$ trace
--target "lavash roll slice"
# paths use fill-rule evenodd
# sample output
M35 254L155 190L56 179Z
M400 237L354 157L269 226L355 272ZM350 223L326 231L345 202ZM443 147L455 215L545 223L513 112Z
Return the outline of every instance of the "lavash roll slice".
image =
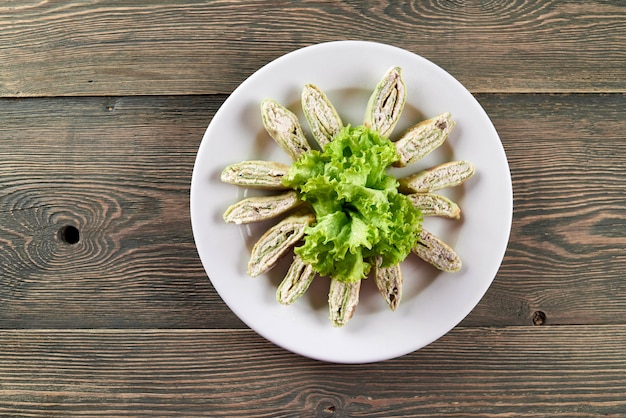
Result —
M287 273L278 287L276 293L276 300L282 304L288 305L293 303L303 295L308 289L311 283L316 276L316 272L310 264L304 262L299 255L295 255L292 263Z
M311 148L304 134L296 115L288 109L272 99L264 99L261 104L261 112L263 125L268 133L285 152L295 161L303 154L311 150Z
M361 284L361 280L353 282L346 282L331 278L330 281L330 287L328 301L331 324L336 327L342 327L351 319L355 311L359 301L360 288Z
M399 264L392 265L387 267L382 267L382 258L380 256L376 258L374 266L374 278L378 290L385 300L387 304L392 311L396 310L400 302L402 295L403 278L401 268Z
M343 123L339 115L334 107L323 91L313 84L306 84L302 92L301 99L303 112L308 123L314 138L322 148L335 137L343 127Z
M464 182L472 176L475 170L473 164L467 161L453 161L430 168L409 176L398 179L399 183L399 190L404 193L427 193L444 188L456 186Z
M295 191L288 191L280 194L268 196L255 196L244 199L230 206L225 212L223 216L224 221L228 223L240 224L244 224L271 219L283 214L301 205L303 202Z
M399 120L406 102L406 87L401 75L401 67L392 67L386 72L373 91L368 101L364 119L364 125L379 132L379 134L385 137L389 137Z
M441 271L450 272L455 272L461 269L462 265L462 262L460 258L452 248L431 233L423 229L422 229L418 238L418 241L412 249L412 252Z
M283 178L289 173L290 166L286 164L275 162L260 160L252 160L228 165L222 172L220 177L223 182L239 186L246 187L275 190L284 190L288 189L282 182Z
M460 219L461 214L461 210L458 204L447 198L441 195L432 193L413 193L406 195L412 205L420 210L423 216L435 216L453 219Z
M397 167L403 167L421 159L440 146L446 141L455 124L450 113L446 112L427 120L421 122L406 130L394 144L400 158L393 165Z
M304 236L306 227L312 224L315 220L315 215L309 211L301 210L286 217L265 232L255 244L252 250L247 270L249 275L255 277L268 271L274 267L277 263L286 253L290 249Z

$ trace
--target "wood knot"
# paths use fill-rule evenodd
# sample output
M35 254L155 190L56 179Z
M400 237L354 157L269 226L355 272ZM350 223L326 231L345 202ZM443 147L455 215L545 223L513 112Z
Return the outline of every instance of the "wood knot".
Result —
M533 324L538 326L541 325L545 324L546 320L546 315L544 312L540 311L536 311L535 313L534 311L532 318Z
M336 416L337 408L337 407L334 403L327 401L323 401L325 402L321 402L318 406L318 415L319 417L330 418Z
M73 245L79 242L80 238L80 231L75 227L71 225L68 225L61 228L59 232L59 236L62 241L68 244Z

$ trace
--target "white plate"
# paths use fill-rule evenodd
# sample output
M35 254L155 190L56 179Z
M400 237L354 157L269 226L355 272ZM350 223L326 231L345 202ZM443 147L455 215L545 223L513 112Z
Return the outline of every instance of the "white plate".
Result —
M198 253L212 284L229 307L242 321L262 336L283 348L307 357L336 363L364 363L385 360L410 353L438 339L458 324L477 304L493 281L505 253L512 220L512 185L507 160L499 137L486 113L470 93L453 77L431 62L410 52L383 44L357 41L342 41L314 45L287 54L264 66L245 81L228 97L209 125L198 151L191 183L191 220ZM223 222L222 215L226 208L243 197L257 192L222 183L218 177L227 164L255 159L291 162L264 131L258 107L264 98L273 98L300 115L299 98L304 83L313 83L325 91L346 123L361 125L368 97L385 72L392 66L401 66L408 93L406 107L395 134L420 120L447 111L452 112L456 125L450 137L442 147L404 171L414 172L435 164L458 159L470 160L476 167L476 174L464 185L445 192L462 206L463 215L460 221L429 218L425 220L424 227L453 246L464 262L458 273L441 273L411 254L403 264L404 292L399 308L390 312L371 279L364 282L356 314L344 328L333 328L329 320L327 302L328 279L317 277L307 293L292 306L284 306L275 301L276 288L289 265L287 259L267 274L253 279L245 273L251 247L269 223L237 226Z

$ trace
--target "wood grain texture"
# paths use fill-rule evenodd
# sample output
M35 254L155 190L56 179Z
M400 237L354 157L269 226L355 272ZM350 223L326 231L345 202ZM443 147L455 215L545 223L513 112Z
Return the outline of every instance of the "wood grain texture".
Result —
M210 286L196 252L191 232L189 212L189 187L196 151L208 122L223 98L208 97L187 99L180 97L136 98L102 98L26 100L4 100L0 106L0 214L3 218L0 224L0 269L3 281L1 327L74 327L132 327L141 325L159 327L208 326L223 313L230 316L226 323L236 323L231 313L221 307L217 313L210 306L221 306L221 300ZM60 230L68 225L77 227L81 240L72 246L60 238Z
M337 365L319 362L288 353L259 337L251 331L165 330L46 330L3 331L0 337L0 414L7 416L170 416L303 417L374 417L397 416L430 417L528 417L545 416L576 417L623 416L626 411L626 357L626 326L515 327L509 328L458 328L430 346L395 360L365 365Z
M242 324L223 303L206 278L194 246L188 209L189 187L196 151L206 127L225 96L27 99L0 100L0 272L2 279L0 328L244 328ZM484 299L462 324L466 326L529 325L536 311L545 313L545 324L620 324L626 307L626 224L626 183L625 96L621 94L604 95L487 95L477 96L497 128L506 149L513 175L514 199L514 221L509 247L500 271ZM79 228L81 239L72 246L60 239L59 232L67 224Z
M626 417L626 134L626 4L619 0L469 0L463 1L213 0L85 0L47 1L15 0L0 2L0 416L47 417L175 416L292 417ZM231 91L261 66L286 53L318 42L357 39L387 43L420 54L446 69L474 93L495 124L507 152L513 180L514 216L509 247L493 285L473 312L448 334L421 350L393 360L367 365L329 365L286 352L249 330L224 304L203 271L194 244L189 215L189 189L195 156L206 126Z
M483 323L489 319L495 324L509 324L518 319L529 324L535 311L545 312L548 324L624 323L626 276L626 134L624 130L626 117L626 97L621 95L495 95L478 97L491 116L504 144L511 169L514 189L514 218L508 250L497 279L480 306L466 321L466 325Z
M348 39L359 39L388 43L422 55L446 69L474 92L626 92L626 5L619 0L581 2L573 0L459 1L388 2L370 1L211 1L110 1L92 0L57 2L11 1L0 6L0 61L2 65L0 97L102 95L227 94L262 65L294 49L321 42Z

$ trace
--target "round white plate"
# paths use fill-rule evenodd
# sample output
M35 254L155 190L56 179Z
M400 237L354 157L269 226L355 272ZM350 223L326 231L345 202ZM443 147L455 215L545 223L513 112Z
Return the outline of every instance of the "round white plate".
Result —
M307 357L336 363L364 363L384 360L404 355L427 345L450 331L475 307L494 279L506 250L512 219L512 184L506 157L498 135L486 113L470 93L452 76L431 62L413 53L388 45L358 41L341 41L314 45L287 54L264 66L246 80L229 96L210 123L199 148L192 177L190 201L193 232L199 256L214 287L233 312L257 333L281 347ZM462 220L427 218L423 226L452 246L463 260L463 267L458 273L441 273L411 254L403 264L404 289L401 304L395 312L389 310L371 279L363 282L360 301L354 316L344 328L334 328L329 321L327 301L328 278L317 277L306 294L292 306L283 306L275 300L276 289L289 265L289 256L267 274L254 278L245 274L251 248L261 233L276 221L240 226L224 223L222 216L227 207L246 196L261 193L220 182L220 173L228 164L255 159L291 162L263 129L259 108L262 99L272 98L301 115L298 98L305 83L314 83L327 94L346 123L361 125L369 94L391 66L400 66L407 89L407 105L392 137L415 123L447 111L452 113L456 126L444 145L421 161L393 173L400 176L451 160L469 160L476 166L476 174L463 185L443 192L462 206ZM303 129L308 129L302 116Z

